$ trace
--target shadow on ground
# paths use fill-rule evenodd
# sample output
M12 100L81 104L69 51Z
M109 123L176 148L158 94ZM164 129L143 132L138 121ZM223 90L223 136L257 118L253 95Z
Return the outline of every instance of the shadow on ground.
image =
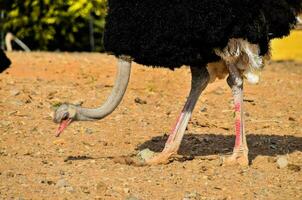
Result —
M178 154L185 156L204 156L220 154L227 154L231 152L233 148L235 140L235 136L220 135L212 134L188 134L185 135L180 148ZM247 134L247 140L249 149L249 153L250 161L254 160L258 155L269 156L283 155L297 151L302 151L302 137L297 137L285 135L283 136L271 134L267 135ZM137 150L141 150L147 148L153 151L157 152L161 152L168 137L167 135L154 137L150 140L145 142L137 147Z

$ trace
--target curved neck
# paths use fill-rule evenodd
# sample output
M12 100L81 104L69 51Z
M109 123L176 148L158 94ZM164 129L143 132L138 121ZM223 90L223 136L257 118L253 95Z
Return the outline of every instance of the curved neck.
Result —
M117 73L117 77L113 88L110 95L109 96L103 105L97 108L87 108L77 107L77 119L81 121L98 120L103 118L112 113L117 107L120 103L126 91L130 76L131 68L131 62L129 58L121 57L118 60Z

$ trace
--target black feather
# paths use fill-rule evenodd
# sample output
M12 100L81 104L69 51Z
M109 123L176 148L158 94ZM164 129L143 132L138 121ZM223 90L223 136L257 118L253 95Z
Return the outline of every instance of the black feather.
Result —
M0 73L1 73L10 66L11 62L5 54L1 48L0 51Z
M297 13L301 11L302 5L302 0L109 0L109 11L106 20L104 39L104 43L106 51L117 56L122 55L129 55L138 63L150 66L155 66L168 67L172 69L185 65L199 65L215 61L219 59L213 52L215 48L222 48L226 46L230 38L242 38L247 40L252 43L260 45L261 53L263 55L267 53L270 39L287 36L295 24Z

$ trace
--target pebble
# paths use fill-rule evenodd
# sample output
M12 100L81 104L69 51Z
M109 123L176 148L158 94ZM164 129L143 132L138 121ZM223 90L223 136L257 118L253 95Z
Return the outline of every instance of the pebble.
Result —
M7 127L11 125L13 123L9 121L0 121L1 128L2 127Z
M64 188L69 187L69 183L64 179L60 179L59 182L58 180L55 186L57 188Z
M125 188L123 189L124 193L128 194L129 192L130 194L130 189L129 188Z
M268 157L268 162L271 163L275 163L276 161L277 160L273 157Z
M286 157L284 156L280 156L282 157L277 158L277 167L280 169L282 169L288 166L288 161Z
M82 186L80 187L82 192L88 194L90 194L89 188L86 186Z
M200 108L200 112L207 112L207 109L205 105L204 105Z
M185 192L185 194L183 200L201 200L201 195L199 193L195 192Z
M9 102L13 105L18 106L24 106L25 105L22 101L18 100L14 100L14 101Z
M97 183L96 189L98 194L100 195L104 195L105 194L107 190L107 186L104 182L100 181Z
M297 165L291 164L289 164L288 167L288 169L292 171L297 172L301 171L301 167Z
M12 171L8 171L5 173L6 177L10 178L15 177L15 175Z
M71 186L69 186L65 188L66 191L71 193L75 191L73 187Z
M140 104L147 104L147 101L143 100L138 97L136 99L135 97L135 101L134 99L135 103Z
M21 92L17 89L13 89L15 90L10 91L11 96L18 96L20 93Z
M136 197L131 195L131 196L128 197L124 200L140 200Z
M144 161L149 159L153 157L154 156L154 152L147 148L148 149L143 149L143 150L139 152L137 156L142 160Z
M86 134L93 134L93 130L89 128L88 127L85 131Z

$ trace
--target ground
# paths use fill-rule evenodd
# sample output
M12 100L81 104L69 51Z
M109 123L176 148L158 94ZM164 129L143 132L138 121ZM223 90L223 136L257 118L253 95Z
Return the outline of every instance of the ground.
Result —
M229 166L221 166L222 155L231 154L234 142L233 109L231 92L224 80L216 81L206 89L199 101L189 125L177 159L166 165L140 167L116 163L114 158L134 154L145 148L158 152L162 149L168 134L184 104L190 85L190 76L189 69L185 67L175 71L149 68L134 64L129 87L121 104L113 114L102 120L95 122L76 122L71 124L59 138L54 137L58 125L53 123L51 115L53 107L60 102L83 103L84 106L98 106L105 100L114 82L116 61L114 57L103 54L73 53L22 53L17 52L8 54L14 64L0 76L0 199L157 199L203 199L207 200L250 199L302 199L302 73L302 63L287 61L268 63L263 72L260 85L245 85L245 113L247 138L250 151L249 157L251 162L249 167Z

